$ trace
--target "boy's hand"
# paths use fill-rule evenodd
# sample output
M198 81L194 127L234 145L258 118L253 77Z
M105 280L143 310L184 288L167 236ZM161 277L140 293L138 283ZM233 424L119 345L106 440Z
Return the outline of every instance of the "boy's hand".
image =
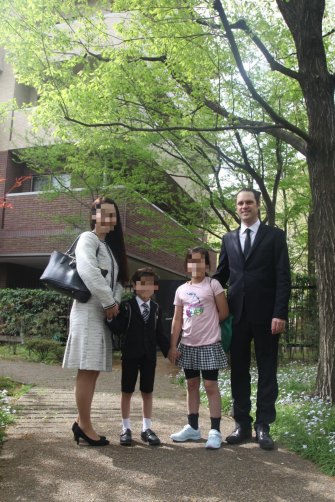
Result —
M119 306L117 303L116 305L109 309L105 310L105 315L106 313L107 320L111 320L118 315L119 311Z
M169 361L173 364L175 364L178 359L180 358L181 354L175 347L171 347L169 350L167 357L168 357Z

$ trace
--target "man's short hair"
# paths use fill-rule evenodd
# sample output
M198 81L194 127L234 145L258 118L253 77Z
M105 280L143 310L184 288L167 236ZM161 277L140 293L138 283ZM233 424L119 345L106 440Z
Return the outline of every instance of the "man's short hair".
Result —
M247 187L243 188L236 194L236 199L238 195L243 192L248 192L253 193L256 201L257 205L260 205L260 202L261 192L258 191L252 188L245 188Z

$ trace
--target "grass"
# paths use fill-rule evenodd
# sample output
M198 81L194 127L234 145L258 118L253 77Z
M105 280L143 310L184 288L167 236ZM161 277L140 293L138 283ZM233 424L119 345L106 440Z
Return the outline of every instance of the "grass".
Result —
M278 371L279 396L276 404L277 416L276 421L271 427L271 433L274 439L282 446L315 463L321 471L331 476L335 476L335 407L313 395L315 386L316 374L316 365L297 362L291 362L280 367ZM230 375L227 369L219 374L219 386L222 399L222 409L224 414L230 414L231 406ZM252 414L255 415L257 371L254 367L251 371L252 397ZM202 386L201 391L201 398L203 403L207 404L207 398ZM178 383L184 384L184 377L181 372L176 379Z
M12 406L12 401L14 401L27 392L31 387L14 381L9 378L5 377L0 377L0 445L3 441L5 436L5 430L6 426L14 422L15 418L15 410Z
M38 357L32 353L29 352L23 344L16 344L16 346L8 344L0 344L0 358L4 359L15 360L24 360L38 362Z
M17 344L15 346L8 344L0 344L0 358L10 360L24 360L34 362L41 362L41 356L33 350L28 350L26 346L22 344ZM62 353L60 357L57 353L49 352L44 359L43 357L43 362L47 364L59 364L62 357ZM62 351L65 349L62 347Z

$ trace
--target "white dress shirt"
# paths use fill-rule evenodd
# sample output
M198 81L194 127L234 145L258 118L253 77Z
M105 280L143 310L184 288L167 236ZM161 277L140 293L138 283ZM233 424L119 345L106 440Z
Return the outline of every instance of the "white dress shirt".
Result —
M239 233L239 237L242 250L243 252L245 243L246 235L246 229L250 229L251 230L250 234L251 242L251 248L253 244L260 224L260 220L258 219L254 224L249 227L248 228L245 224L241 223L241 225Z
M142 315L143 317L143 310L144 312L143 304L146 303L144 304L148 305L149 311L150 314L150 299L146 301L142 300L139 296L136 296L136 299L140 309Z

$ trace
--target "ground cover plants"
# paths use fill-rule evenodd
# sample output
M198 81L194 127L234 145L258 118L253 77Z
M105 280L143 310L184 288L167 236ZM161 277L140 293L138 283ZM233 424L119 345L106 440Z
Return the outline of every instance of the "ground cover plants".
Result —
M9 378L5 377L0 377L0 445L3 441L5 436L5 430L6 426L14 422L16 410L13 406L13 401L18 398L22 395L29 390L30 386L24 385L20 383L14 381Z
M331 476L335 476L335 407L314 395L316 376L316 365L297 362L291 362L281 366L278 371L279 396L277 402L277 420L271 427L271 433L278 445L295 452L318 465L321 471ZM229 415L231 410L231 398L229 370L220 371L219 386L222 399L222 406L223 414ZM251 372L252 398L252 406L255 410L256 396L257 369L253 368ZM207 404L206 395L203 386L201 392L202 403ZM180 384L185 380L181 373L177 379Z

